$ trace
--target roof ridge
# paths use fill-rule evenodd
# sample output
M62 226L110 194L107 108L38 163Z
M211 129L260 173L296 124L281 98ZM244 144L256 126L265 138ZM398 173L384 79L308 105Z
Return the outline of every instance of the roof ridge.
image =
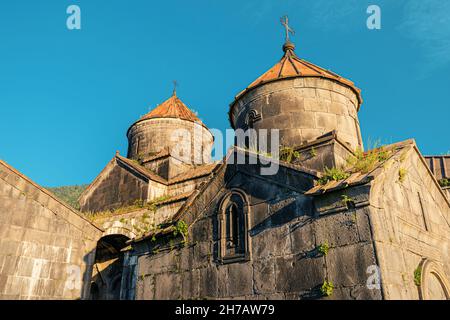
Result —
M134 169L147 178L154 181L167 185L168 181L155 173L149 169L141 165L136 161L123 157L119 155L116 155L115 158L124 163L130 167Z
M278 77L282 77L282 74L286 61L289 60L289 57L285 54L281 60L280 59L281 64L280 68L278 72Z
M219 164L221 162L212 162L214 163L210 163L197 166L179 174L173 178L169 179L168 184L174 184L188 180L197 178L209 175ZM206 171L201 171L204 170Z
M301 73L295 64L292 60L295 60L295 56L296 57L294 53L292 56L291 54L288 58L292 65L298 75L301 75Z

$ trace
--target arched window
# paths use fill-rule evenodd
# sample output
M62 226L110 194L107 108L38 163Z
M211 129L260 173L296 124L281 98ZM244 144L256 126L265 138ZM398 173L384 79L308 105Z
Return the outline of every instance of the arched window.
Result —
M219 226L219 260L224 263L228 263L245 260L249 260L249 247L248 224L248 205L244 195L238 191L233 191L224 197L219 208L218 216Z

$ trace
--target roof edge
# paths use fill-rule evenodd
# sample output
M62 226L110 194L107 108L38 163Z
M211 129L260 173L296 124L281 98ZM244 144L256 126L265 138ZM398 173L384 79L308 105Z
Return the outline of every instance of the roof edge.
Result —
M28 177L23 174L14 168L4 161L0 159L0 164L17 175L21 178L23 179L54 200L74 213L83 220L87 222L94 227L100 231L103 232L104 230L90 221L80 212L66 203L51 192L45 188L36 183Z
M189 122L196 124L199 124L206 129L212 134L209 129L203 121L196 121L184 119L178 117L172 116L168 116L164 117L155 117L140 119L132 123L130 126L127 130L126 135L128 139L129 131L130 131L132 127L141 122L155 120L161 119L159 120L170 119L174 119Z

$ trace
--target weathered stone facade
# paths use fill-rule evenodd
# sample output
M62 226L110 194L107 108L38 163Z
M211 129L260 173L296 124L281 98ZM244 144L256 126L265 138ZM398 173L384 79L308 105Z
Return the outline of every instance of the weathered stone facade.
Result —
M321 297L320 288L325 280L332 279L336 288L333 297L339 299L381 299L381 292L368 290L365 286L367 278L365 271L370 265L376 265L376 260L367 212L347 212L335 215L317 216L314 209L313 198L303 195L314 184L314 174L283 166L277 175L267 180L258 175L258 165L223 165L216 175L199 194L183 217L184 221L190 225L187 246L174 249L167 245L167 240L153 241L139 241L134 245L133 254L138 257L136 299L193 299L216 298L251 299L309 299ZM218 250L220 239L218 232L218 215L220 200L233 190L241 190L247 197L250 253L249 259L231 263L219 263ZM330 247L328 254L319 253L317 247L328 242Z
M101 235L102 231L87 220L73 209L63 203L50 193L13 169L4 162L0 161L0 299L85 299L89 297L90 281L97 242Z
M314 176L308 171L284 168L269 181L258 175L258 166L225 165L198 194L188 209L179 215L189 226L188 242L186 246L167 245L169 239L178 243L170 234L157 241L139 240L130 253L137 257L136 299L191 299L214 298L259 299L298 299L325 298L319 289L326 280L335 286L331 299L445 299L450 297L449 275L450 213L448 201L412 140L389 147L395 151L391 157L371 173L340 185L335 183L305 191L313 184ZM247 197L250 250L250 258L231 263L221 263L218 250L220 244L219 219L221 199L234 190L241 190ZM320 249L326 243L329 247L327 254L321 254ZM400 169L406 169L406 177L399 180ZM342 201L345 196L351 201ZM420 274L416 280L418 269Z
M81 209L99 228L10 168L0 162L0 242L0 298L172 299L450 299L450 211L447 157L423 157L413 139L363 153L358 114L362 102L361 93L352 82L296 57L293 43L287 42L283 48L285 54L279 62L238 95L230 107L230 121L233 129L280 130L281 143L291 156L278 159L267 153L234 145L222 162L210 163L213 139L211 133L175 94L132 125L127 134L129 141L128 158L117 154L80 197ZM68 290L64 285L70 277L62 272L69 263L82 268L84 281L82 289ZM272 164L279 169L271 175L262 174L262 169ZM179 128L190 134L173 139ZM235 163L237 158L245 159L245 163Z
M233 127L237 129L247 129L249 116L258 115L258 119L252 123L255 130L268 129L270 138L270 129L280 129L280 145L295 146L315 139L333 130L337 130L342 140L349 144L350 148L354 150L358 147L362 147L362 141L357 114L359 106L356 94L349 88L330 79L312 78L305 78L284 79L257 87L247 93L234 103L232 107L233 117Z
M188 198L208 177L218 165L211 162L211 153L213 138L209 131L174 94L172 97L131 126L127 134L129 141L128 159L117 154L79 198L81 210L92 217L96 224L103 228L104 232L98 242L92 276L91 299L134 299L134 284L136 257L123 250L132 239L139 238L151 230L164 223L178 212Z
M175 90L172 96L167 100L137 121L128 129L127 136L129 141L128 154L128 158L133 159L139 159L160 154L166 149L173 156L178 159L182 159L184 163L199 165L211 162L211 155L213 143L213 137L210 131L192 111L176 96Z
M436 299L441 298L450 299L450 218L449 199L442 190L427 166L416 145L412 142L407 148L392 161L392 166L387 168L374 180L370 200L371 221L383 284L382 289L386 299L417 299L421 298ZM415 269L421 270L420 286L415 285L413 280ZM399 181L399 170L406 170L407 174L403 182ZM430 264L434 266L434 272L426 272Z
M92 212L116 209L123 206L132 204L137 200L146 200L148 196L148 189L149 181L145 176L141 178L141 176L139 172L127 170L126 165L114 158L108 166L104 169L102 177L98 179L97 183L101 184L101 188L90 188L80 200L80 205L83 212Z

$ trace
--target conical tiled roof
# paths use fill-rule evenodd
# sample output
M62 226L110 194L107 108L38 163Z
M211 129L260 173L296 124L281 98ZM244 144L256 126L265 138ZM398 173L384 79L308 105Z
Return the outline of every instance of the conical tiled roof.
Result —
M172 96L154 109L142 117L139 121L148 119L157 118L174 118L181 119L194 122L201 122L199 118L178 98L175 93Z
M283 50L285 53L281 60L270 69L254 81L244 90L236 96L236 100L252 89L266 83L282 79L298 77L319 77L334 80L350 87L357 94L360 105L362 102L361 91L356 87L352 81L345 79L334 73L297 57L294 51L295 47L293 43L288 42L283 45Z

